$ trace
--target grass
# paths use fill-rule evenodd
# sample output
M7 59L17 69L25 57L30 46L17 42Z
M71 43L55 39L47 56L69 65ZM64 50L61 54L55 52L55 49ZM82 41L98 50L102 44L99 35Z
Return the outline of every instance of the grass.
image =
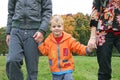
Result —
M97 75L98 65L96 59L96 57L80 56L74 56L75 64L75 71L73 73L74 80L97 80ZM52 80L52 76L49 70L48 61L47 57L40 57L39 62L39 69L38 80ZM112 75L112 80L120 80L120 57L112 57L112 70L113 68ZM5 72L5 56L0 56L0 80L8 80ZM25 63L22 68L22 69L24 73L25 79L26 77L26 72Z

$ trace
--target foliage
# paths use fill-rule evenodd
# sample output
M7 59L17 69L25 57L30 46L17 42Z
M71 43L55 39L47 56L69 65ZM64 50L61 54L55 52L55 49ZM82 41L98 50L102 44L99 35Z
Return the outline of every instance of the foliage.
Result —
M76 23L72 14L66 14L68 15L64 15L62 16L64 21L64 30L69 33L72 34L74 33Z
M7 48L6 42L5 39L6 38L5 31L5 27L4 27L0 29L0 54L6 55L4 54L6 54L8 49Z
M90 33L90 31L89 22L90 24L89 20L89 16L88 15L86 16L81 13L76 13L78 14L74 15L74 18L76 22L76 27L74 33L75 38L77 38L81 43L86 44L87 44L87 43L89 39Z

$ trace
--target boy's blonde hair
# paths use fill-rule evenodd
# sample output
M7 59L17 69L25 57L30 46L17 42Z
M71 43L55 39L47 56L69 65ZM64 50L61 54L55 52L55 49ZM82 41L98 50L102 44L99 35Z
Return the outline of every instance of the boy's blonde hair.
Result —
M52 16L50 21L50 25L54 24L57 25L63 25L64 23L63 18L59 15L56 15Z

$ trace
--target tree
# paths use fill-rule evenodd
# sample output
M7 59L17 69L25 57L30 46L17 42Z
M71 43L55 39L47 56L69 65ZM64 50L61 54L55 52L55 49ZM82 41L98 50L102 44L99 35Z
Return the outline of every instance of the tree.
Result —
M1 28L0 29L0 53L4 55L6 54L8 50L7 45L5 40L6 38L5 31L5 27Z
M89 39L90 33L90 29L89 24L90 22L89 23L89 18L88 14L87 16L81 13L78 13L74 15L74 18L76 22L76 25L74 33L75 38L76 38L81 42L84 44L88 44L87 43Z
M74 33L76 23L74 19L72 14L68 14L66 15L62 15L64 22L64 30L69 33L72 34Z

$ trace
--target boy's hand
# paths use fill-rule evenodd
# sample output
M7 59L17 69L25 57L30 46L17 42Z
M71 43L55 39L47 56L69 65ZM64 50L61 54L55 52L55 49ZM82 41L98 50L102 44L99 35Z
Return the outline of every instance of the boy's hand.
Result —
M88 52L92 53L91 52L96 48L90 47L92 46L87 46Z

